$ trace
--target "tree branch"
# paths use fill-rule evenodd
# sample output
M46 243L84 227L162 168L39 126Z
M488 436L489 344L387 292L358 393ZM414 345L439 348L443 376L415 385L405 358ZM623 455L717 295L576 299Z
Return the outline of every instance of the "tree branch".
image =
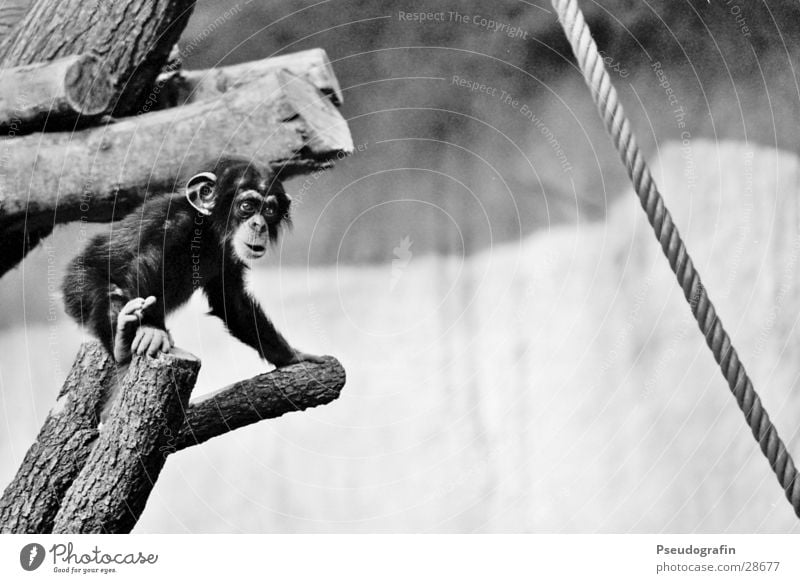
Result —
M341 364L334 357L326 357L324 364L302 363L279 369L239 382L192 402L186 412L185 420L176 437L174 450L180 450L261 420L278 417L284 414L326 404L338 398L346 380L346 374Z
M136 523L157 480L172 445L173 438L179 427L200 367L200 361L188 353L174 351L168 354L161 353L156 357L134 356L123 382L119 396L113 405L109 418L83 468L66 493L53 526L53 533L85 534L90 533L128 533Z
M99 410L103 395L114 381L116 368L111 358L98 342L83 344L56 402L45 421L35 441L27 452L17 473L0 498L0 533L49 533L65 493L86 462L98 435L97 426Z
M57 401L44 423L35 442L28 451L17 473L0 498L0 533L101 532L126 532L131 529L142 510L166 457L170 454L255 422L329 403L338 397L345 382L345 371L336 359L327 356L323 364L303 363L265 373L187 403L199 362L185 353L162 355L156 358L134 358L124 379L118 379L116 365L97 341L82 345ZM109 388L120 382L122 386L99 440L97 426L100 412Z
M308 82L285 71L279 71L223 95L218 99L140 116L101 128L89 129L69 135L47 134L17 138L5 153L7 170L0 185L0 230L11 232L27 229L31 232L69 221L106 221L120 218L140 204L147 193L173 192L177 189L176 178L225 153L242 155L283 168L283 177L312 168L325 167L334 159L352 151L353 146L347 123L327 98Z

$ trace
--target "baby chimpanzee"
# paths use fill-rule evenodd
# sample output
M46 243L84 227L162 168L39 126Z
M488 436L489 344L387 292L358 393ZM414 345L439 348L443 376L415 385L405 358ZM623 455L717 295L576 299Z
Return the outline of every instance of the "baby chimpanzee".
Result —
M279 367L302 361L321 362L321 358L294 350L277 330L245 288L243 278L248 263L265 255L268 244L276 242L282 227L289 223L290 198L273 172L261 172L247 159L224 157L188 181L185 193L151 198L107 232L94 237L69 267L62 286L67 313L92 331L120 365L129 361L132 353L155 355L159 351L169 351L174 343L165 326L165 316L188 300L196 289L202 288L209 301L212 314L221 318L232 335L252 347L265 359Z

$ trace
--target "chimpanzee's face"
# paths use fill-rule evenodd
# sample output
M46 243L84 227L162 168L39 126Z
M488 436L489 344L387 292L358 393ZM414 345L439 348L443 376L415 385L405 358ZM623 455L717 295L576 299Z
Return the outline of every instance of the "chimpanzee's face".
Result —
M229 213L229 225L232 231L232 240L233 248L239 258L245 260L252 260L260 258L266 253L268 244L276 242L281 228L289 219L291 200L284 190L280 181L271 173L263 175L250 166L243 171L236 181Z
M212 171L198 173L187 182L187 199L197 211L209 217L225 242L229 243L237 258L243 261L255 260L265 255L268 245L277 242L281 227L290 224L291 199L273 172L261 172L248 160L233 158L219 159Z

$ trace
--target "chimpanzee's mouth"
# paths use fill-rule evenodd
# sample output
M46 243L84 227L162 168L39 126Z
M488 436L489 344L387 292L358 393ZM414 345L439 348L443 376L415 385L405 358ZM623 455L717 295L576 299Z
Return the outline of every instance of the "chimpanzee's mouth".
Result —
M252 244L245 243L246 246L252 251L257 254L260 254L265 252L266 251L266 247L262 245L250 245Z

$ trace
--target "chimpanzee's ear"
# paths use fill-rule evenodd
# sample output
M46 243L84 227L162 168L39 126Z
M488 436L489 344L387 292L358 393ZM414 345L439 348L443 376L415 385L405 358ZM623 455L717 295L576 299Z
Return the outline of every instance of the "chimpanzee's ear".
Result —
M216 203L216 192L215 187L217 179L216 175L210 172L204 172L196 175L189 179L186 185L186 191L185 195L190 204L199 212L205 215L210 215Z

